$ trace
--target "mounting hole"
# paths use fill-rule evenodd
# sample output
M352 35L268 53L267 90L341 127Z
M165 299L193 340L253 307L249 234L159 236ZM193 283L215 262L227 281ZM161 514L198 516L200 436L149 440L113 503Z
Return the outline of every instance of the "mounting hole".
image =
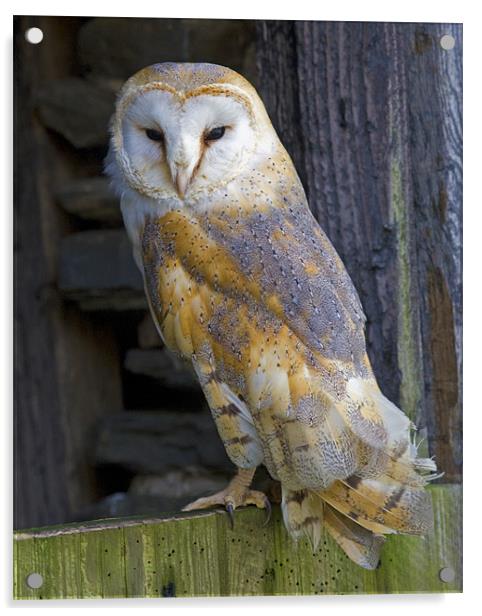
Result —
M450 567L445 567L440 570L439 575L441 581L445 583L450 583L454 581L455 579L455 571Z
M29 574L26 579L27 586L32 589L36 589L40 588L43 584L43 578L41 574L34 572L30 574Z
M455 46L455 39L452 35L446 34L447 35L443 35L440 39L440 45L443 49L448 51L452 50Z
M33 28L29 28L25 33L25 37L27 41L28 42L35 45L40 43L43 39L44 35L43 36L43 32L40 28L34 27Z

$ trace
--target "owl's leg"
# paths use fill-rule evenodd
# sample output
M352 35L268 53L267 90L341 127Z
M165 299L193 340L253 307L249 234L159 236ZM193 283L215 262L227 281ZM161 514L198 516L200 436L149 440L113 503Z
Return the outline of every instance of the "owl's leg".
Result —
M233 511L240 506L253 505L259 508L266 509L268 522L271 511L271 506L269 500L265 494L259 491L249 489L256 469L243 469L241 468L225 489L217 493L207 497L200 498L183 508L183 511L189 511L197 509L203 509L221 505L225 507L230 517L232 527L233 523Z
M226 450L228 456L238 469L237 475L233 478L225 489L211 496L198 499L186 506L183 510L188 511L207 508L221 505L225 507L230 516L232 524L234 510L240 506L253 505L267 510L268 518L271 510L268 498L261 492L249 489L256 469L263 462L263 449L258 437L248 408L245 403L234 394L226 384L218 380L213 365L213 359L205 352L193 364L210 408L217 430Z

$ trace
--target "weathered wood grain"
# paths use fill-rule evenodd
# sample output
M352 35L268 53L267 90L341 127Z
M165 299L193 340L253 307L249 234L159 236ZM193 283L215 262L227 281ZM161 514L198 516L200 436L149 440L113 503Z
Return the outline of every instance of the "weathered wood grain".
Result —
M462 25L452 24L408 24L337 22L264 22L258 23L257 50L260 92L278 133L292 157L306 189L311 209L339 252L360 295L367 317L366 331L369 355L383 392L402 407L428 436L428 447L448 481L461 481L461 227ZM452 34L456 42L453 51L443 50L439 42L442 34Z
M251 508L236 511L234 529L230 529L226 513L218 511L197 512L153 519L106 520L82 524L16 532L14 544L15 557L14 594L16 598L168 597L173 596L344 594L372 593L461 592L462 583L460 521L461 511L461 487L446 485L432 487L435 516L435 530L425 537L391 536L383 548L380 566L374 571L367 571L353 564L327 535L323 535L320 547L314 554L304 539L296 545L289 539L283 526L279 509L275 507L270 524L263 526L264 512ZM27 575L37 571L44 579L40 589L30 589L26 583ZM446 568L453 570L454 580L448 583L441 580L440 571Z

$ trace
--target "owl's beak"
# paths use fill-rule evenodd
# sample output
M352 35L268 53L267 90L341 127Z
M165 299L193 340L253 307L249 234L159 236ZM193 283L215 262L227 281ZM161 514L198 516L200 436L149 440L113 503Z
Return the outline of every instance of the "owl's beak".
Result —
M184 198L185 194L190 182L191 178L191 171L188 166L176 164L174 169L173 176L173 181L177 192L180 198Z

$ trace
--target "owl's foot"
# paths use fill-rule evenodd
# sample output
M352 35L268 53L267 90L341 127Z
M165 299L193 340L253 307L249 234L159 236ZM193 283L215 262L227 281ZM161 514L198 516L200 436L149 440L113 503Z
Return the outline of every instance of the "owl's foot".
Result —
M230 519L231 528L233 528L234 522L234 517L233 513L235 509L242 506L253 505L259 508L266 510L267 516L265 524L268 522L271 514L271 508L270 501L264 493L249 488L255 469L240 469L236 475L224 490L207 497L200 498L184 507L182 511L190 511L198 509L204 509L221 505L225 507Z

